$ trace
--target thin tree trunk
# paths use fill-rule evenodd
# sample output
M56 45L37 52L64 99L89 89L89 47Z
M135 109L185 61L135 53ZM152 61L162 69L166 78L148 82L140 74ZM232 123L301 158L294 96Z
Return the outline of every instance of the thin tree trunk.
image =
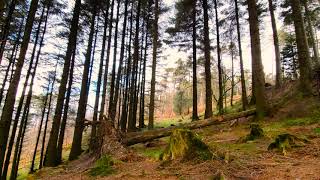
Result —
M111 110L111 114L110 112L111 119L115 119L117 103L119 95L119 90L121 74L122 67L124 56L126 31L127 25L128 7L129 0L125 0L124 8L125 6L124 15L123 24L122 35L121 46L120 55L119 64L117 72L117 77L115 81L116 81L114 100L112 101Z
M130 97L129 116L128 127L128 131L135 131L136 129L136 105L137 107L136 98L137 76L137 72L139 57L139 34L140 28L139 30L140 20L140 16L141 0L138 0L137 10L136 19L135 35L134 42L133 64L133 67L131 81Z
M6 84L9 80L8 77L10 72L10 68L13 68L15 60L15 55L17 51L19 48L19 42L21 38L22 31L23 25L23 21L22 21L19 28L19 32L17 33L17 37L14 44L12 52L10 56L10 60L6 70L6 73L2 83L2 86L0 92L0 105L1 105L4 95L3 95L5 88Z
M115 116L116 112L113 112L113 110L116 111L116 104L114 107L115 95L115 89L116 63L117 52L118 40L118 24L120 14L119 9L120 11L120 7L121 1L119 0L117 2L117 9L116 22L114 40L114 46L113 59L113 63L111 77L110 93L109 104L109 116L114 124L115 120ZM120 64L119 65L120 67Z
M239 16L239 11L238 4L237 0L234 0L235 4L235 13L236 17L237 31L238 47L240 60L240 65L241 83L242 101L242 106L243 110L246 110L248 105L248 102L246 90L246 86L244 73L243 60L242 52L241 37L240 27Z
M279 44L277 29L276 21L275 18L273 5L272 0L268 0L269 6L269 8L271 19L273 33L273 37L274 43L275 52L276 70L276 88L280 88L281 84L281 64Z
M51 89L49 96L48 109L48 110L45 123L43 135L42 141L42 145L40 155L39 169L41 169L43 167L46 157L44 157L44 151L46 139L47 129L50 115L51 111L52 100L53 94L53 90L55 85L57 72L56 73L56 69L54 75L54 76L52 80L51 86L50 90ZM58 64L57 62L57 64L56 67Z
M23 140L25 136L26 129L28 120L28 115L30 110L30 106L32 98L34 81L37 69L39 62L42 46L43 46L44 36L46 32L48 16L50 8L48 6L46 13L45 19L45 23L40 41L39 48L37 54L35 58L35 64L33 68L33 72L31 74L31 80L29 90L26 101L22 118L21 122L18 136L16 142L22 141L20 143L16 143L16 146L14 158L12 165L11 176L10 174L10 179L16 179L19 163L23 144ZM45 7L43 7L43 9L42 13L38 27L38 30L36 39L38 38L40 31L41 24L43 20L44 11ZM34 50L34 51L31 58L34 58L34 54L37 44L37 40L35 41ZM22 130L22 134L20 134L21 128ZM18 154L15 153L19 152L18 153Z
M14 12L17 2L17 0L12 0L10 6L9 5L9 10L7 14L7 16L4 22L4 27L2 29L0 43L1 41L0 48L0 64L1 64L5 47L9 33L10 29L10 24L12 21ZM0 15L0 19L2 16L2 11ZM35 17L30 17L33 18Z
M217 44L217 48L218 64L219 88L219 93L218 106L218 110L220 115L223 114L223 87L222 82L223 84L222 75L221 55L220 40L219 26L218 9L217 0L214 0L215 14L216 32Z
M85 60L83 72L81 86L80 97L79 101L77 114L73 139L70 153L69 158L69 160L73 160L77 158L82 152L83 151L81 147L82 142L82 138L84 126L84 122L86 113L86 109L88 97L88 91L89 75L91 59L92 50L92 46L94 35L95 30L96 6L94 6L91 18L91 24L88 42L88 45L85 57Z
M71 95L73 79L74 69L75 60L76 50L76 46L75 48L72 57L71 62L71 66L69 74L69 79L67 91L65 104L64 107L62 120L60 130L57 149L57 160L59 164L62 162L62 152L64 139L66 126L67 122L68 115L69 109L69 104Z
M196 13L197 15L196 8L197 0L194 0L193 3L193 20L192 24L193 32L192 38L193 44L193 59L192 63L193 73L193 103L192 116L192 120L198 120L198 111L197 104L198 106L197 93L197 43L196 45L197 37L197 33L196 24L197 20Z
M129 33L130 31L129 37L128 54L127 60L128 58L127 67L125 88L124 99L122 105L122 110L120 124L121 131L125 132L127 128L128 111L127 108L128 100L129 92L128 94L130 76L131 72L131 46L132 38L133 20L133 2L132 5L130 15L130 26Z
M107 87L108 73L108 69L110 56L111 44L112 37L113 21L114 3L115 0L112 0L111 7L111 16L109 22L108 42L107 50L106 61L104 76L103 85L102 98L100 108L100 112L99 121L101 121L103 120L103 116L105 112L106 96Z
M97 131L97 127L96 123L98 120L98 115L100 96L101 86L102 82L103 68L105 52L106 43L107 35L108 17L109 8L109 4L110 2L108 0L106 9L107 8L104 18L105 22L104 23L104 29L103 33L102 46L100 59L100 63L98 75L97 86L95 98L94 110L93 117L93 121L91 135L89 148L91 149L89 150L93 150L97 148Z
M41 119L38 132L36 140L36 144L34 150L32 160L30 169L30 173L31 173L35 172L34 168L35 164L35 160L37 152L39 142L42 129L44 119L46 111L48 100L49 93L50 87L50 82L48 82L48 85L46 89L46 95L44 101L43 107L41 115Z
M313 30L313 26L312 22L310 18L310 11L308 7L307 0L304 0L302 1L305 9L305 14L307 22L307 26L310 36L311 43L313 51L313 53L315 61L316 64L319 65L319 54L317 46L315 42L315 34Z
M155 93L156 75L157 56L158 46L158 40L159 36L158 33L158 29L159 11L159 0L155 0L155 7L154 11L155 17L153 24L152 37L153 35L153 47L152 62L152 66L151 85L150 97L149 112L149 122L148 127L149 129L153 129L154 125L154 120L155 102Z
M205 56L205 79L206 93L206 97L205 108L206 106L205 113L205 118L209 118L212 117L213 114L212 109L212 98L211 79L211 73L210 66L211 68L210 57L210 48L211 50L210 43L209 35L208 16L208 7L207 0L203 0L203 4L204 24L204 44L205 48L204 52Z
M65 94L66 90L66 86L68 81L70 66L71 57L75 47L77 39L77 34L79 23L79 17L81 9L81 0L76 0L74 10L73 17L71 22L70 35L69 33L68 44L66 54L64 62L64 66L63 70L62 77L59 89L59 93L58 95L56 108L51 130L47 149L46 154L46 160L44 165L47 166L54 166L58 165L57 158L57 144L58 138L61 119L64 101Z
M38 5L38 0L32 0L31 3L25 27L23 40L21 45L19 57L16 65L16 69L11 83L10 83L6 97L6 100L2 110L2 113L0 123L0 169L2 169L8 140L9 132L11 124L14 108L15 101L21 74L23 67L24 62L29 43L31 33L34 20L34 18ZM0 177L2 177L2 173L1 171Z

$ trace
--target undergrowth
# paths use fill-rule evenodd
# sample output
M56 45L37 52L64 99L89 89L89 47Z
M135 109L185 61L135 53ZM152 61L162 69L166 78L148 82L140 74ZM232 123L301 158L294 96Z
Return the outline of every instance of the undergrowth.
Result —
M104 156L100 158L100 159L96 161L95 165L89 172L90 175L93 176L107 176L115 172L115 170L111 167L114 165L114 161L111 156L107 155Z

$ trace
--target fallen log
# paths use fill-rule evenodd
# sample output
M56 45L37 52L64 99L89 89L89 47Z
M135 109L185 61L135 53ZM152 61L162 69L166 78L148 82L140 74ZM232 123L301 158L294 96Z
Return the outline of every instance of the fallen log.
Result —
M245 111L237 113L229 114L228 114L221 116L213 117L208 119L196 121L189 123L184 124L179 126L175 126L171 127L152 130L147 131L143 132L137 132L127 133L122 139L122 144L129 146L136 144L141 143L147 142L152 140L168 136L170 136L171 132L176 129L180 128L191 129L195 129L204 127L208 126L221 124L225 122L244 117L246 117L254 115L256 111L255 109Z

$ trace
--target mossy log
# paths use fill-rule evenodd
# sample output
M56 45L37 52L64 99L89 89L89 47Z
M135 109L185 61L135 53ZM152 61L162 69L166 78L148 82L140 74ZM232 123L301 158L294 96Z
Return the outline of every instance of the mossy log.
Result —
M212 158L213 156L208 146L203 142L193 133L189 130L185 129L175 129L171 134L169 143L164 151L160 156L160 160L166 161L175 160L187 160L196 159L207 160Z
M169 136L170 136L172 131L176 129L195 129L213 125L217 125L225 122L244 117L255 115L255 109L251 109L251 110L244 111L242 112L224 115L223 116L213 117L208 119L196 121L179 126L175 126L166 128L152 130L144 132L138 132L128 133L123 137L121 142L125 145L129 146L134 144L147 142L155 139L164 137Z
M276 137L275 141L268 146L268 150L272 150L276 149L279 150L285 155L287 154L287 150L296 147L301 147L305 145L305 143L306 143L310 142L306 139L297 137L297 136L289 134L281 134Z

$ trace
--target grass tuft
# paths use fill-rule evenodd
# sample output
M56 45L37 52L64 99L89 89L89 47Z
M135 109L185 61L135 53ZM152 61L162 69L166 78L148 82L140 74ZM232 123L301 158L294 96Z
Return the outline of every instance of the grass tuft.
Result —
M115 170L111 167L114 165L114 161L111 156L107 155L104 156L100 158L100 159L96 161L94 168L92 168L89 172L90 175L93 176L107 176L115 172Z

